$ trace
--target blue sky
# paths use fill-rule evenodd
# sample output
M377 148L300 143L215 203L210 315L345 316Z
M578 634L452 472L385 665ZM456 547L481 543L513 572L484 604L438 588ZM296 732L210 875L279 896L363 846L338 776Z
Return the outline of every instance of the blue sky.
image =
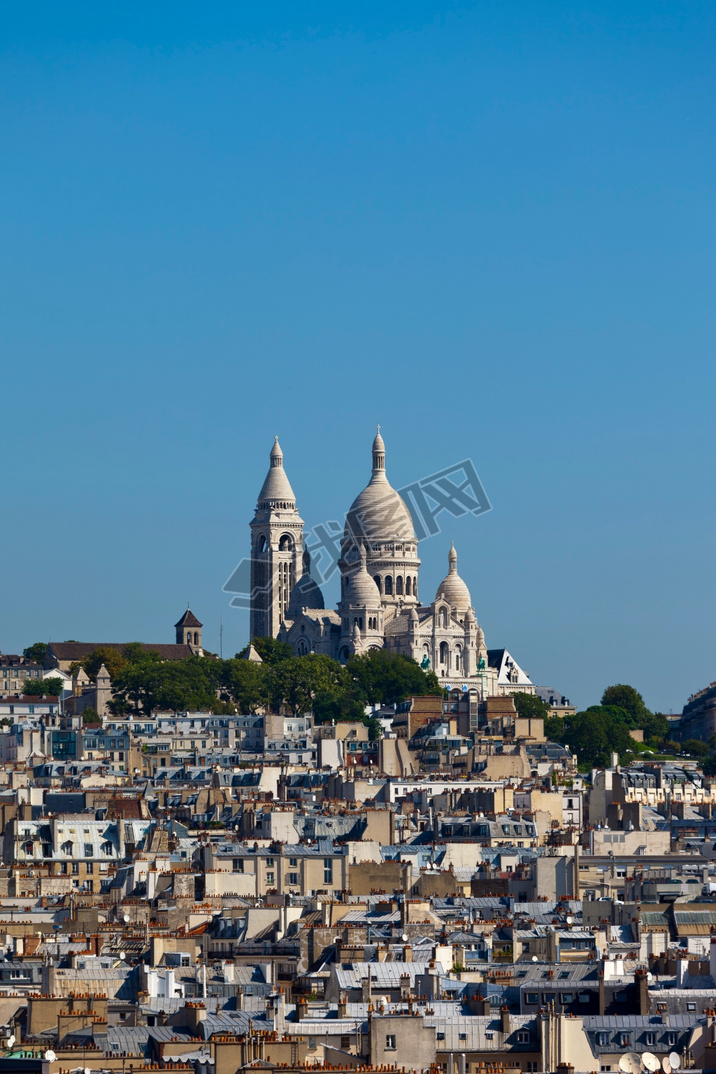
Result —
M444 572L451 538L490 647L507 647L538 683L554 686L585 707L611 682L632 682L655 709L679 711L688 695L716 677L714 662L714 37L715 11L711 3L384 3L72 3L5 6L0 44L2 446L5 463L0 648L8 653L39 639L168 641L187 600L205 624L206 645L216 650L223 616L225 656L246 642L247 620L220 590L248 545L248 526L276 432L307 524L341 517L368 477L374 424L383 425L391 480L398 487L466 457L473 459L494 507L486 516L445 521L441 535L422 543L421 596L429 600Z

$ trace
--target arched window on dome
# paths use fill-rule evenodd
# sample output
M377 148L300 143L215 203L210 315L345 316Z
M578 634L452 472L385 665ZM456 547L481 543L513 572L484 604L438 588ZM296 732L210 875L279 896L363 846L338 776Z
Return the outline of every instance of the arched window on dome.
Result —
M417 598L418 594L417 576L413 576L413 596Z
M443 629L447 629L448 623L447 610L444 608L440 608L438 615L438 619L439 627Z
M391 576L387 575L385 578L385 595L392 595L393 591L393 581Z
M409 596L411 595L412 583L411 577L407 575L406 580L406 595Z
M458 672L462 670L462 650L460 645L457 645L455 651L455 668Z
M288 534L283 534L279 541L279 551L285 552L293 550L294 545L293 538Z
M256 545L256 553L264 553L267 548L267 543L265 535L260 535L257 540Z
M358 622L359 628L362 632L363 628L363 617L359 617Z
M396 595L403 595L403 579L400 575L396 577Z
M440 664L445 666L447 670L449 667L449 648L447 642L441 642L439 652L439 656Z
M382 593L382 580L380 575L376 575L374 578L374 581L380 593Z
M199 639L198 632L194 632L194 645L198 645L199 643Z

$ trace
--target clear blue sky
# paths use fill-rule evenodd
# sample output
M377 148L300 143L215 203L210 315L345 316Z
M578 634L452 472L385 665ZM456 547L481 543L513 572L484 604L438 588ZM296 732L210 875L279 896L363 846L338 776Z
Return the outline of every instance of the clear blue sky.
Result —
M473 458L495 509L485 517L457 520L422 547L421 596L429 600L444 572L451 538L490 647L506 646L538 683L557 687L585 707L612 681L632 682L652 707L678 711L689 694L716 678L714 611L714 124L714 6L711 2L534 2L188 3L67 3L5 4L0 63L3 506L0 649L13 652L38 639L167 641L188 599L215 650L223 613L225 655L244 644L248 624L220 588L247 549L248 526L275 432L307 523L340 517L368 477L370 440L380 420L396 487L467 456Z

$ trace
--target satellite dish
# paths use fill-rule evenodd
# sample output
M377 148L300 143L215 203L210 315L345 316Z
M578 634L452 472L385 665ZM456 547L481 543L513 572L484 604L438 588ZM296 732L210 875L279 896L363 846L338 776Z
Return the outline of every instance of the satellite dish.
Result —
M651 972L647 972L647 980L650 984L653 981L654 977L652 973Z
M537 956L535 955L533 956L532 957L532 962L536 962L535 963L539 961Z
M624 1074L640 1074L643 1068L641 1057L636 1052L627 1052L622 1058L619 1063L620 1069Z
M10 1035L7 1040L7 1045L8 1049L13 1047L14 1044L16 1039L14 1035Z
M87 1067L85 1067L84 1070L84 1074L92 1074L91 1068Z
M125 913L123 916L123 919L125 923L129 923L131 919L129 914Z
M56 1060L56 1055L53 1050L49 1049L44 1053L44 1059L51 1063Z
M120 960L124 961L126 958L126 953L125 951L121 951L119 955Z
M642 1062L645 1069L650 1072L654 1072L660 1069L660 1062L654 1054L650 1052L644 1052L642 1056Z
M672 1070L673 1071L677 1071L681 1066L681 1059L677 1052L671 1052L668 1057Z
M403 933L401 938L403 942L407 942L409 938L407 934L405 933Z
M566 921L567 925L572 925L574 922L574 916L570 914L566 916Z
M665 1074L671 1074L672 1069L671 1064L667 1056L662 1059L662 1069Z

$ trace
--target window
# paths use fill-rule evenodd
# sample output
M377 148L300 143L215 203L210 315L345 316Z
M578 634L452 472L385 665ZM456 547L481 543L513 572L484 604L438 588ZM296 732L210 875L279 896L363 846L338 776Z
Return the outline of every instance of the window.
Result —
M529 1031L525 1030L521 1030L517 1032L517 1039L518 1043L529 1043L530 1039L530 1035Z
M324 861L324 884L333 884L333 860L327 857Z
M272 885L275 883L275 875L273 871L271 871L266 873L266 883Z
M626 1032L621 1032L619 1035L619 1043L622 1048L630 1046L630 1034Z
M669 1047L674 1047L677 1041L676 1037L676 1033L670 1031L667 1035L667 1043Z
M574 1001L574 994L566 992L562 994L562 1004L565 1005L572 1004Z
M298 872L289 872L287 877L287 881L289 885L298 885Z
M244 873L244 863L243 859L233 859L233 871L235 872Z
M689 1002L691 1003L687 1003L687 1011L695 1011L696 1009L696 1005L697 1004Z
M343 1051L350 1049L350 1036L341 1036L341 1044L340 1046Z
M390 1034L386 1036L385 1050L396 1050L396 1039L395 1035Z
M597 1035L597 1045L600 1047L606 1047L608 1044L608 1033L604 1032L598 1032Z
M436 1040L440 1041L444 1041L445 1039L445 1033L443 1032L437 1032L436 1035Z
M538 993L532 992L528 992L526 995L526 1004L538 1004Z
M392 595L393 591L393 581L391 576L386 576L384 581L385 593L387 595Z
M590 1004L590 995L587 993L580 993L578 997L579 1003L586 1004Z
M645 1042L647 1046L654 1046L656 1042L656 1037L655 1033L651 1032L647 1032L645 1035Z
M91 858L93 855L93 847L91 843L84 843L84 858Z

